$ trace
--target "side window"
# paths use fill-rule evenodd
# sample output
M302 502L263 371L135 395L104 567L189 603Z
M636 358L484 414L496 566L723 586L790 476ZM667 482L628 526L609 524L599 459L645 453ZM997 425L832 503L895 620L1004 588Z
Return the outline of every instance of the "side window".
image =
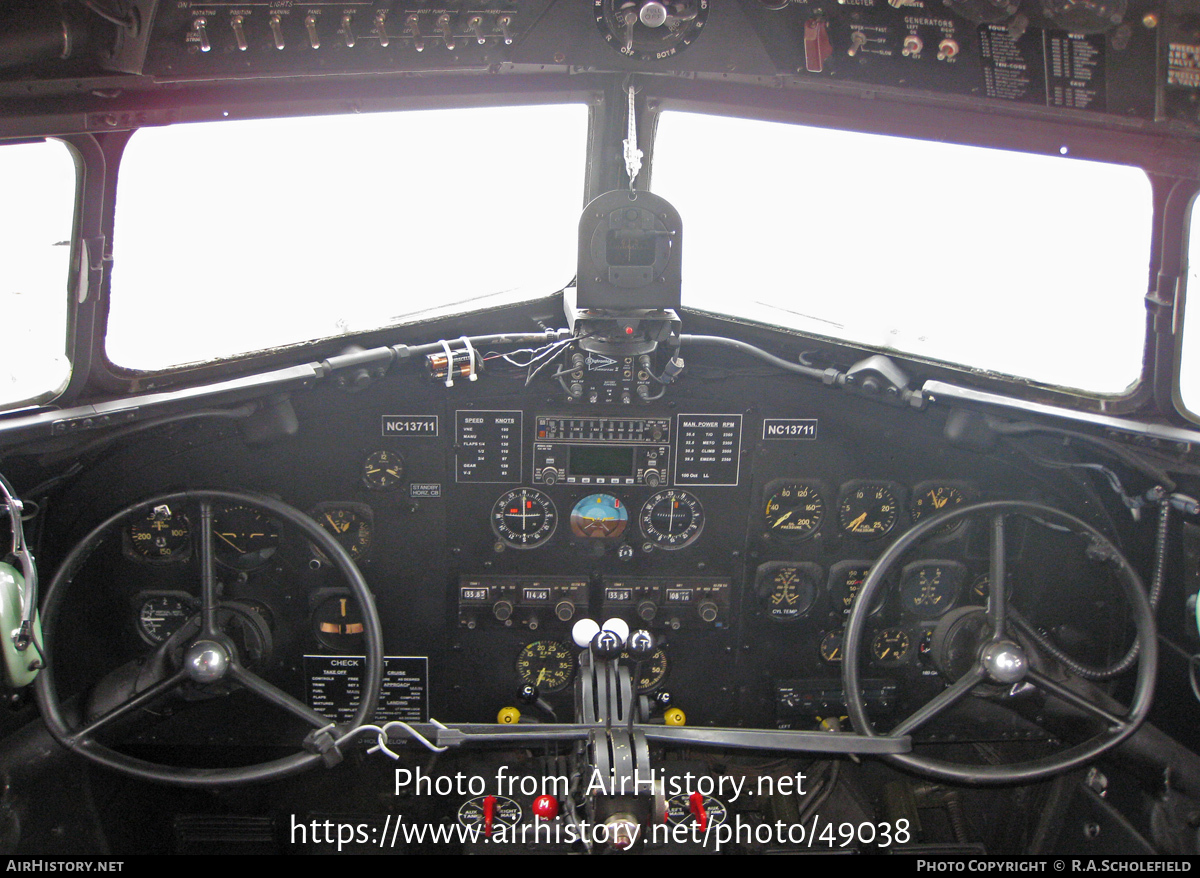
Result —
M0 144L0 312L3 316L5 350L0 359L0 410L48 400L65 388L72 370L67 356L68 284L77 181L77 169L70 148L62 142L50 140L36 143Z

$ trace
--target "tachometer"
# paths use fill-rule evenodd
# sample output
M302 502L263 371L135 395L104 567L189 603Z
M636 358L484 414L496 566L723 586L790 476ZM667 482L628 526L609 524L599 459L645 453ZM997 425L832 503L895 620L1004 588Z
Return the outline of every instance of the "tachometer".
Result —
M549 540L555 531L557 522L557 511L551 499L541 491L529 488L519 488L507 492L496 501L492 509L491 520L493 531L505 544L518 549L531 549L542 545Z
M618 498L608 494L599 493L590 495L580 500L573 508L570 517L571 530L575 536L587 539L616 539L624 533L628 522L628 512L623 502Z
M797 538L810 536L817 531L823 521L825 508L824 501L816 486L803 482L788 482L780 485L770 494L765 504L764 516L767 530L773 535Z
M838 514L839 526L843 533L856 536L877 538L887 535L894 527L898 519L899 507L894 493L887 485L876 483L857 483L846 486L839 505Z
M668 489L652 495L643 506L639 518L642 532L646 539L659 548L677 550L689 545L699 536L704 524L703 510L699 500L687 491Z
M522 684L533 686L542 694L552 693L560 691L569 685L573 677L576 659L574 651L565 644L550 639L531 643L522 648L516 662L516 672Z

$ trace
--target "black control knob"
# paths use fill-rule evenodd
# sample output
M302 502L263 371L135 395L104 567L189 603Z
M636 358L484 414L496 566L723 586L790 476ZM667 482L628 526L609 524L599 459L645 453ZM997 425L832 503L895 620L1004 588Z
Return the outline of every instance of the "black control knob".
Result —
M661 709L665 709L671 706L672 700L671 694L667 691L661 689L653 694L653 699L656 705Z
M518 698L522 703L531 705L536 704L540 695L539 691L536 686L527 684L520 687L518 694Z
M606 629L600 631L592 641L592 650L598 658L606 660L614 659L620 654L623 644L619 635L612 631Z
M654 636L642 628L631 633L627 645L627 651L630 657L636 661L640 661L648 659L653 655L655 648Z
M560 477L559 471L553 468L546 468L543 470L542 477L543 483L547 485L554 485Z
M639 602L636 609L637 615L640 619L648 623L653 621L657 613L658 608L656 603L651 600L644 600Z
M504 622L509 620L513 613L514 608L512 603L507 600L499 600L493 606L493 613L495 618L499 621Z
M558 620L564 622L570 621L574 616L576 609L574 603L568 600L563 600L558 603L555 608L555 614Z
M645 482L648 487L655 488L661 484L661 479L659 473L654 470L649 470L645 476Z
M698 613L701 620L707 623L711 623L716 621L719 615L719 609L716 603L710 600L700 602L698 606Z

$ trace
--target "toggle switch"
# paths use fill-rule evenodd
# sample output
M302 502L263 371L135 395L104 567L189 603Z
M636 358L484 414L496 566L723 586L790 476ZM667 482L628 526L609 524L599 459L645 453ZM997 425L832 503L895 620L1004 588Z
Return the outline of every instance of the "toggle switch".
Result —
M804 27L805 66L807 71L811 73L819 73L823 71L824 62L831 56L833 52L824 20L815 18L807 21Z
M386 11L378 11L375 18L373 32L378 38L381 47L387 47L390 41L386 31L386 24L385 26L386 15Z
M439 15L436 21L435 28L442 37L448 50L455 50L456 44L451 25L451 19L449 14L445 13Z
M231 17L231 27L234 33L237 47L239 51L245 52L248 48L244 27L244 18L241 14L236 14Z
M316 25L316 16L311 14L305 17L305 24L311 48L315 50L320 48L320 40Z
M347 48L353 48L356 43L356 38L352 28L352 16L349 14L343 14L341 21L341 30L343 34L345 44Z
M207 20L204 16L193 19L193 34L195 34L199 41L201 51L206 53L211 50L211 45L206 30Z
M281 18L280 14L272 14L269 19L269 23L275 47L278 51L285 49L285 42L282 31Z
M405 33L412 38L415 51L422 52L425 46L419 28L419 16L414 13L407 16L405 24Z

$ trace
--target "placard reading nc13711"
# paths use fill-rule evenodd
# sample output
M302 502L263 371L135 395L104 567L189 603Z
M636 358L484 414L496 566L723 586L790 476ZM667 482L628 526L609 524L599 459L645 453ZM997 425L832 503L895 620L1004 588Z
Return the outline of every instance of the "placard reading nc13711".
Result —
M763 419L763 440L816 440L818 435L818 419Z

